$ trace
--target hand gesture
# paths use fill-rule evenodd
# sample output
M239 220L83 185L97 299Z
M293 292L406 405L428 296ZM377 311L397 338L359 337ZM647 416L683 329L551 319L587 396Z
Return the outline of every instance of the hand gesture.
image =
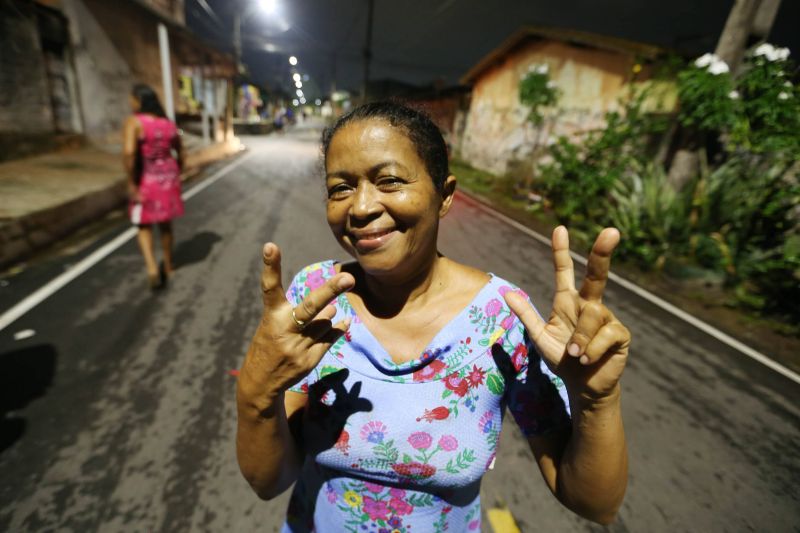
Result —
M313 291L294 308L287 301L281 283L280 250L274 243L266 243L263 248L264 267L261 278L264 308L263 316L254 337L240 374L256 385L255 389L271 397L275 397L300 381L315 367L329 348L346 330L349 325L347 319L332 326L331 321L337 312L331 303L338 295L354 286L356 280L348 273L339 274L330 279L322 286Z
M586 275L580 290L575 289L573 262L569 252L568 230L560 225L553 232L552 245L556 278L556 292L549 320L545 322L524 298L511 291L504 296L510 308L521 320L551 370L563 380L571 393L578 393L594 399L606 397L615 391L626 362L631 335L628 330L601 301L608 276L611 254L621 238L617 229L605 228L597 238L588 259Z

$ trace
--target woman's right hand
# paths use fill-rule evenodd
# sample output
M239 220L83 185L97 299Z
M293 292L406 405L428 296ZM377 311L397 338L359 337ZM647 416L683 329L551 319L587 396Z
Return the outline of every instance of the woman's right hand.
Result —
M261 278L264 308L263 315L239 375L240 390L251 391L262 399L249 398L259 404L265 400L269 404L310 373L330 347L349 327L349 318L333 325L331 321L337 312L331 303L337 296L353 287L356 281L350 274L342 273L331 278L322 286L314 290L294 308L287 300L281 284L280 250L274 243L266 243L263 248L264 267Z
M139 193L139 187L132 183L128 183L128 194L129 198L132 203L141 203L141 197Z

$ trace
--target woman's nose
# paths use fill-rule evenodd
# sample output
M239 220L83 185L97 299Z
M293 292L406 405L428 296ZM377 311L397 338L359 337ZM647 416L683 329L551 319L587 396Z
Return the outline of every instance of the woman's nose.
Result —
M363 179L358 185L356 189L352 206L352 215L358 217L365 217L374 214L380 210L380 204L377 198L377 193L374 184Z

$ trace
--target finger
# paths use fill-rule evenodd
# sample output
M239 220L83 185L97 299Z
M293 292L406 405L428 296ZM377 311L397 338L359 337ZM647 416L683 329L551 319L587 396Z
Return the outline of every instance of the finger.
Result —
M353 287L356 281L350 273L341 273L328 280L321 286L314 290L306 296L294 310L296 319L302 322L307 322L311 320L316 316L332 301L340 294Z
M615 321L607 324L601 328L591 340L585 350L585 354L581 357L580 362L585 365L594 364L610 352L618 350L627 347L630 343L631 336L629 330L619 322Z
M332 327L332 320L336 314L336 308L331 305L327 305L324 309L313 318L302 330L302 334L315 342L324 336Z
M587 346L601 328L613 318L610 312L605 306L597 302L590 301L581 309L576 327L570 339L567 344L567 353L573 357L581 357L585 352Z
M261 277L261 289L265 306L274 306L285 302L285 292L282 287L281 282L281 255L278 246L273 243L267 243L263 246L262 253L262 257L264 265Z
M514 313L523 323L531 339L536 342L540 336L546 324L546 323L538 313L527 300L515 291L509 291L504 296L505 301Z
M346 318L336 324L321 336L317 341L308 351L308 353L314 363L315 367L324 355L337 340L343 335L344 335L350 326L350 319Z
M605 228L598 236L593 246L587 262L586 275L580 290L581 297L587 300L601 301L606 284L610 267L611 257L620 240L620 232L615 228Z
M566 290L570 291L575 289L574 272L573 260L570 255L569 246L569 238L567 229L563 226L559 226L554 229L551 243L553 252L553 257L556 279L556 292Z

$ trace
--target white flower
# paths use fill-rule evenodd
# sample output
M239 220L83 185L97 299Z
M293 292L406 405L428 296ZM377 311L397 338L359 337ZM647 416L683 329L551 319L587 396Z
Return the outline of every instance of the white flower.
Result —
M726 62L718 59L711 63L711 64L708 68L708 70L711 74L716 75L727 73L730 71L729 67Z
M771 44L767 43L763 43L756 48L753 53L754 56L763 56L772 61L772 57L774 56L775 48Z
M779 100L785 100L789 99L790 95L787 93L782 91L777 96Z
M712 64L715 61L719 59L715 54L707 53L702 56L696 59L694 65L699 68L705 68Z
M734 90L732 90L728 95L729 98L733 100L738 100L740 97L740 95L738 91Z
M784 61L788 59L790 52L788 48L777 48L768 43L765 43L760 45L754 50L753 55L757 57L764 57L769 61Z
M783 85L784 87L789 88L793 87L793 85L791 81L785 81Z
M535 73L540 74L548 74L549 70L549 66L546 64L541 64L536 66L535 65L534 71Z
M550 89L555 89L557 86L556 82L549 80L546 85L547 88Z

